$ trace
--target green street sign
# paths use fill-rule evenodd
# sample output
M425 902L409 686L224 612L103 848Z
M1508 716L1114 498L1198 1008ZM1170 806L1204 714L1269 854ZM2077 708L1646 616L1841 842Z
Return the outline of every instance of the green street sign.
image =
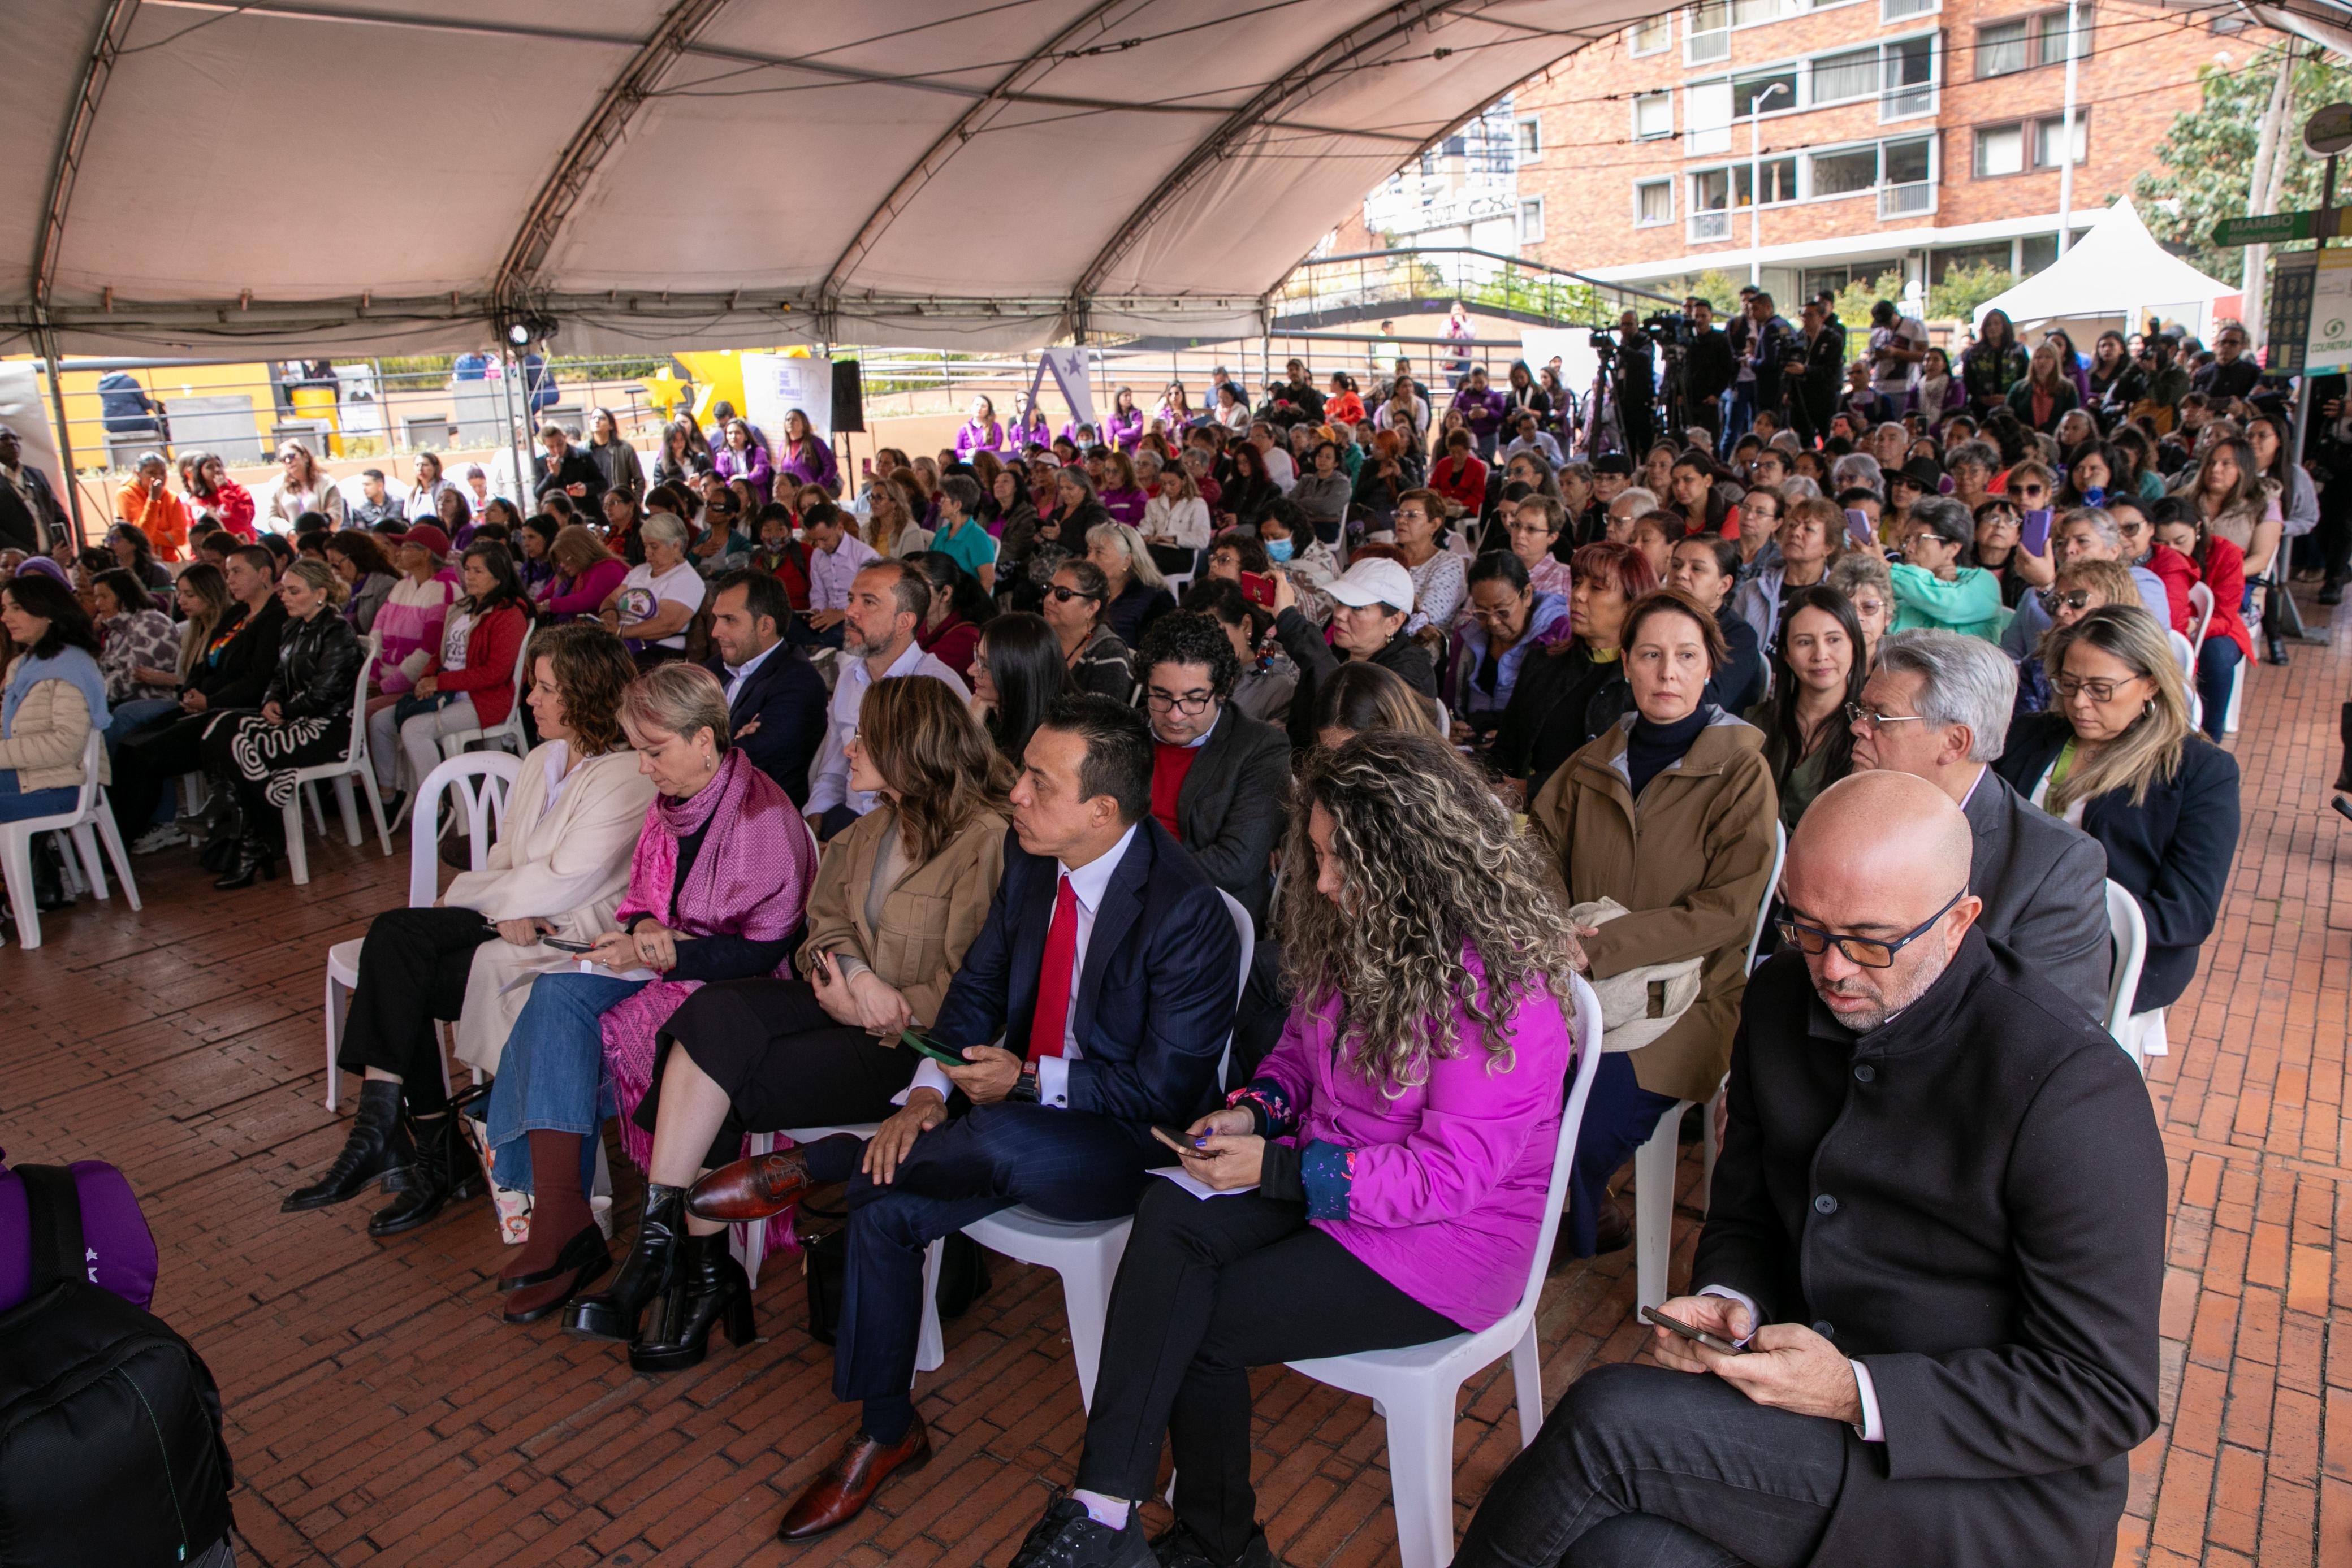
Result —
M2300 240L2336 238L2347 234L2347 208L2330 208L2225 219L2215 225L2213 244L2225 246L2276 244Z

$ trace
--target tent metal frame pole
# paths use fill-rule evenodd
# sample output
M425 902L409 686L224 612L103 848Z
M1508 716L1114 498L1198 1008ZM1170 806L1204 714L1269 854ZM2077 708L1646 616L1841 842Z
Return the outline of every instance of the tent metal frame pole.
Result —
M62 393L61 359L54 331L47 325L45 312L39 335L56 428L62 482L66 490L78 551L87 545L87 530L83 514L83 503Z

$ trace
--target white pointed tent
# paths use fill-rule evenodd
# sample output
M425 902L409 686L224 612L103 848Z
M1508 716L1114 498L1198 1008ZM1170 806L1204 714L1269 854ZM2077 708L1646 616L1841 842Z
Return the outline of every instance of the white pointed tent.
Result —
M0 232L19 235L25 265L0 272L0 353L184 354L297 349L427 352L482 343L493 323L530 315L555 320L568 353L858 341L981 350L1039 345L1080 330L1212 337L1256 332L1280 279L1381 180L1528 77L1656 6L1654 0L45 0L13 7L7 91L0 103Z
M1979 329L1990 310L2004 310L2020 332L2062 327L2084 352L2100 330L2136 330L2152 311L2168 321L2183 320L2199 337L2210 336L2213 302L2240 292L2236 287L2213 279L2162 248L2126 196L2118 200L2052 266L1975 308L1972 324Z

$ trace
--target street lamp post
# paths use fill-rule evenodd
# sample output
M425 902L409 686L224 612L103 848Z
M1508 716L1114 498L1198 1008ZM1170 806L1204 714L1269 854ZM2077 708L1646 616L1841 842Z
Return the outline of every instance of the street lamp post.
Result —
M1750 118L1751 136L1751 245L1750 286L1760 288L1760 138L1759 120L1764 103L1776 93L1788 92L1794 97L1789 83L1774 82L1751 101Z

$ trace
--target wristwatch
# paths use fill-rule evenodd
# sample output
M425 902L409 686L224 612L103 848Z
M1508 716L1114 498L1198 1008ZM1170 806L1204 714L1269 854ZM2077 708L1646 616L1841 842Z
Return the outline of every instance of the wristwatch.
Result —
M1008 1102L1036 1103L1039 1099L1039 1083L1037 1072L1034 1068L1024 1068L1006 1096Z

